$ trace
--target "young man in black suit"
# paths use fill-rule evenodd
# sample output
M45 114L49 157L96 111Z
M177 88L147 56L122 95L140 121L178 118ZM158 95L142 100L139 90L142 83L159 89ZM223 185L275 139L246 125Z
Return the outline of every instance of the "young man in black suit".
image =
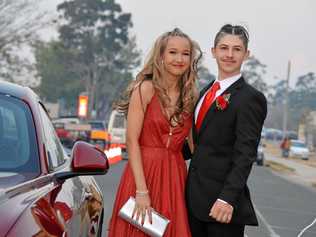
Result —
M249 56L248 45L248 33L244 27L229 25L223 26L216 36L212 53L218 64L218 78L202 90L194 112L193 135L194 151L192 155L186 189L186 197L191 231L193 237L243 237L245 225L258 225L257 220L247 185L247 180L257 153L257 148L261 135L261 131L267 112L267 103L264 95L253 87L246 83L240 72L242 64Z

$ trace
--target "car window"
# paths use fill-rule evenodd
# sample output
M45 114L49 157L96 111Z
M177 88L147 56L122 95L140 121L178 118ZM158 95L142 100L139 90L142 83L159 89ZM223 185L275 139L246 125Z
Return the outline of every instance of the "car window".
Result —
M39 173L39 160L38 149L34 125L32 116L29 106L22 101L16 98L0 94L0 171L14 172L19 173Z
M125 128L125 123L124 125L125 121L125 118L123 114L116 114L113 124L113 127L116 128Z
M303 143L299 142L292 142L292 146L303 148L304 148L307 146Z
M104 124L101 122L89 122L90 126L91 124L92 129L100 130L104 130L105 128Z
M45 136L45 141L48 157L48 161L51 168L55 169L61 165L65 162L65 152L63 149L58 137L57 136L54 128L46 112L43 108L41 104L40 107L40 111L43 123Z

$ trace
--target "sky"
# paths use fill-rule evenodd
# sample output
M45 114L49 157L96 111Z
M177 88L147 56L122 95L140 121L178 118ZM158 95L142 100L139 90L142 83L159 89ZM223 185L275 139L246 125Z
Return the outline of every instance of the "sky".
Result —
M291 70L290 83L293 87L298 77L309 72L316 72L316 61L314 58L316 55L316 0L294 0L290 1L282 0L267 0L263 1L249 0L224 0L220 1L204 0L187 1L183 0L117 0L121 5L124 12L130 12L132 16L133 27L130 32L136 36L138 47L143 53L143 58L147 55L154 42L159 35L176 27L180 28L192 38L199 43L204 54L204 64L212 74L217 74L217 68L215 62L211 56L210 51L215 35L222 25L227 23L238 24L242 24L248 28L250 35L249 49L254 56L267 66L266 81L270 84L274 84L279 80L286 78L288 61L291 60ZM49 1L48 5L53 5L53 1ZM55 2L60 2L60 0L55 0Z
M161 0L157 1L149 0L116 0L121 4L123 11L132 13L132 20L134 25L132 31L137 37L138 46L146 56L152 46L154 41L159 35L176 27L181 29L199 43L205 56L204 65L207 66L211 73L217 74L217 70L215 62L211 56L210 51L215 35L222 25L228 23L245 25L249 29L250 35L250 39L249 48L252 54L267 66L267 72L266 79L269 84L273 84L278 80L286 78L288 61L291 60L291 69L290 84L294 85L298 76L303 75L309 72L316 72L316 29L315 25L316 21L316 0L294 0L290 1L282 0L267 0L263 1L251 0L224 0L220 1L204 0L187 1L183 0Z

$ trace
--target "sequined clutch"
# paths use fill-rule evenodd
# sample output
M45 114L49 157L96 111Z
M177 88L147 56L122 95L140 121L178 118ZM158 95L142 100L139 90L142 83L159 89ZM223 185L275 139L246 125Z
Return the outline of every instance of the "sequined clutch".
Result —
M165 231L170 221L165 217L161 215L154 210L152 210L152 224L150 224L148 215L145 216L145 220L143 226L141 223L141 219L140 217L138 221L136 221L136 216L132 217L132 215L135 205L135 199L132 197L130 197L120 210L118 215L123 219L150 236L155 237L163 237Z

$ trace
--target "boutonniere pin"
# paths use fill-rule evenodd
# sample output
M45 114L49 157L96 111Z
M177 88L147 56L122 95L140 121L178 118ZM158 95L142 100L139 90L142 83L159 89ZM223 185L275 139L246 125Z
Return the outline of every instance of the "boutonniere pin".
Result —
M216 98L216 108L221 111L223 111L228 107L229 101L231 95L232 94L229 93L221 95Z

